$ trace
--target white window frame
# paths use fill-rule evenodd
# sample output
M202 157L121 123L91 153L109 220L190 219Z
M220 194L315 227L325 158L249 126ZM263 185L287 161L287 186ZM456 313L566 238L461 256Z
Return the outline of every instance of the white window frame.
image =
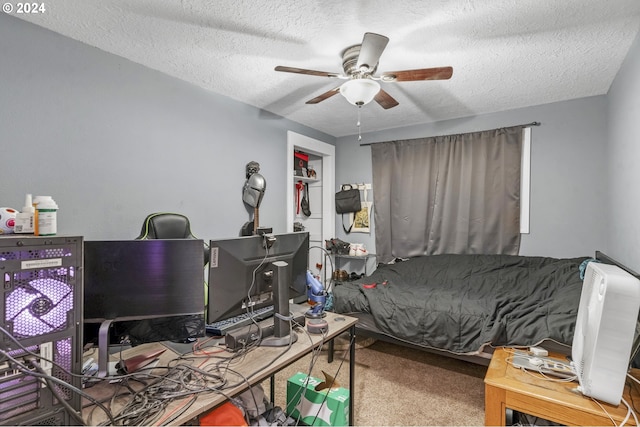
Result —
M530 234L530 184L531 162L531 128L526 126L523 130L523 137L521 165L521 178L520 201L520 234Z

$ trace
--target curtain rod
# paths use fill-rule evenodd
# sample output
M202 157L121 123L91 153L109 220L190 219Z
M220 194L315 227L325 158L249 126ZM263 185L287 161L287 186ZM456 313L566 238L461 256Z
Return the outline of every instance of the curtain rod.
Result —
M506 126L504 127L516 127L520 126L524 128L529 127L536 126L540 126L542 122L535 121L525 124ZM380 141L382 142L377 142L361 143L360 146L368 146L372 145L387 142L385 141ZM479 132L477 131L471 131L474 132ZM470 133L472 132L467 132Z

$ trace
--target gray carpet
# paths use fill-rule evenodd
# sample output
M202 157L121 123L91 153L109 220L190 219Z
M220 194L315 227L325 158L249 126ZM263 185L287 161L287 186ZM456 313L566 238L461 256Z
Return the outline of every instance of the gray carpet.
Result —
M359 339L356 352L355 407L354 421L356 425L382 426L401 425L484 425L484 377L487 367L446 357L440 356L379 341L373 342ZM341 361L347 351L337 351L333 364L327 364L327 351L323 350L313 368L312 377L323 378L322 370L333 375L338 372L337 379L340 384L348 388L348 360ZM298 372L308 372L311 356L307 356L281 372L276 377L277 382L275 404L284 408L286 404L286 379ZM268 391L268 380L264 385ZM347 347L338 344L336 348Z

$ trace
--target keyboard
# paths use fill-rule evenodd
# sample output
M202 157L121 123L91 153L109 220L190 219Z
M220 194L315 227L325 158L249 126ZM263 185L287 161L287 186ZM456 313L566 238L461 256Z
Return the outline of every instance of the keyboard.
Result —
M254 321L259 321L273 316L274 312L274 306L272 305L257 309L250 313L245 313L226 319L222 319L205 325L206 332L212 335L220 336L224 336L227 331L249 325Z

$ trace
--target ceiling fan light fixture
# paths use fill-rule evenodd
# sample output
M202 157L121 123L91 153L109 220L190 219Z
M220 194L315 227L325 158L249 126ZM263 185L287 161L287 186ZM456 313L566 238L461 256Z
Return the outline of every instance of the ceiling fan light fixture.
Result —
M347 100L350 103L357 106L362 106L372 101L380 89L379 83L370 79L353 79L344 83L340 88L340 92Z

